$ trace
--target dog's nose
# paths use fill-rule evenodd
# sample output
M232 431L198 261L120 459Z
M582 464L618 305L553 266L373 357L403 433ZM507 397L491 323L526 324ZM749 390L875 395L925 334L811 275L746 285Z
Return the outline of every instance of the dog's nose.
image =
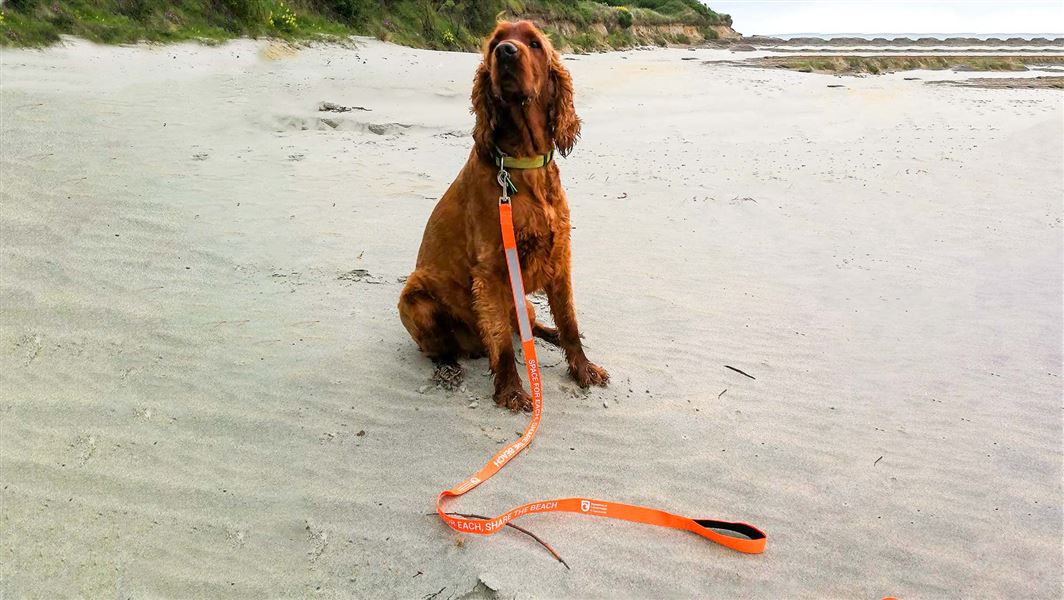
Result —
M509 59L513 59L518 53L518 48L513 43L507 42L503 42L496 47L496 52L500 58Z

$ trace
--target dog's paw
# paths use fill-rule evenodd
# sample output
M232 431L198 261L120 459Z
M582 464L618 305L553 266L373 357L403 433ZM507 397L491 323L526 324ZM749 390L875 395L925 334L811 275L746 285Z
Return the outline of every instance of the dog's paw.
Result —
M532 397L519 386L511 388L507 388L496 392L494 396L494 400L497 405L507 408L514 412L523 411L530 412L533 406Z
M606 386L609 380L609 375L607 371L585 359L585 360L572 364L569 369L570 374L580 387L586 388L592 385L602 386Z

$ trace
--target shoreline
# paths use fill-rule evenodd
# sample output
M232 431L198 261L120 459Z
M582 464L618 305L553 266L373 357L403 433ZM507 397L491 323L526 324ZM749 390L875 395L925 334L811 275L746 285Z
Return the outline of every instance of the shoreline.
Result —
M824 37L794 36L782 37L755 35L741 37L741 43L768 46L857 46L874 44L882 46L971 46L975 47L986 46L1046 46L1059 47L1064 46L1064 33L1050 38L1038 36L1034 37L980 37L960 36L936 37L921 37L915 38L904 36L890 38L884 37L870 37L840 36Z

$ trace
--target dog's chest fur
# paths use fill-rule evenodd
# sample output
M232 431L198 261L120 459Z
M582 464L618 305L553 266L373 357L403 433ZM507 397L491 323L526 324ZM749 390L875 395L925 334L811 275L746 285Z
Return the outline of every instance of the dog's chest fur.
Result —
M514 221L517 246L526 292L533 292L543 288L552 275L550 267L555 244L560 234L560 220L557 210L543 198L527 196L514 198Z

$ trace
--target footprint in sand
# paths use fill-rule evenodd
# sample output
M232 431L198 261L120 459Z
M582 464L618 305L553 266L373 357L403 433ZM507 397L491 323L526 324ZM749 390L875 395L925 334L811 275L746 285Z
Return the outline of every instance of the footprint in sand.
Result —
M69 446L75 453L74 461L77 467L84 466L88 461L92 459L96 452L97 446L97 440L95 436L91 435L81 435Z
M384 282L380 278L373 275L366 269L353 269L353 270L342 273L338 275L337 280L359 283L380 284Z
M307 521L305 521L305 529L314 547L307 553L313 560L319 558L326 550L328 543L328 532L314 527Z
M30 335L28 334L19 338L15 343L15 347L24 350L26 356L24 366L29 366L39 356L43 347L41 335L37 334Z
M227 541L232 545L239 548L244 546L246 542L247 530L233 527L226 526L225 531Z

